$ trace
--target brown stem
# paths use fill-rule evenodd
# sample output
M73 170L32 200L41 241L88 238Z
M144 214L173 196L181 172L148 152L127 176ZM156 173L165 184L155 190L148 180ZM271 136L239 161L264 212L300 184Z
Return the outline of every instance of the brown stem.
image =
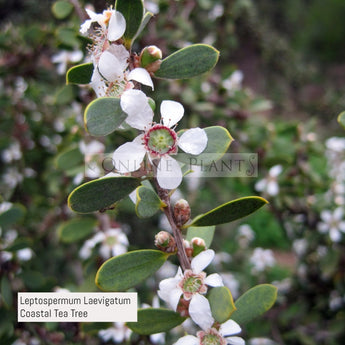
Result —
M191 268L190 262L187 256L184 248L182 235L181 230L177 225L174 217L172 207L170 201L170 196L167 190L160 187L155 177L154 179L158 194L160 198L166 205L164 212L172 228L173 233L177 247L177 255L183 270L184 271Z

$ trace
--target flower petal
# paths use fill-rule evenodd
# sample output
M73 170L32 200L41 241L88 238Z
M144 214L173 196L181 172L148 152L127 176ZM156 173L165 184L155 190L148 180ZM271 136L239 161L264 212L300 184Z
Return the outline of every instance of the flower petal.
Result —
M214 319L213 319L209 302L206 297L203 296L199 294L195 294L192 298L189 307L188 311L193 321L200 327L204 330L208 330L212 325L214 323Z
M269 171L269 175L273 177L277 177L282 171L283 169L282 165L276 165L272 167L271 167Z
M272 196L274 196L278 195L279 191L279 187L276 181L269 181L271 182L267 183L267 193Z
M220 286L224 286L223 281L220 275L216 273L213 274L209 275L205 278L205 280L204 281L206 285L214 287Z
M104 51L101 55L99 60L98 67L100 74L107 80L111 82L114 82L119 78L123 77L123 71L120 67L120 63L116 56L108 51Z
M179 138L178 145L181 149L187 153L193 154L196 155L202 153L205 149L207 145L208 141L208 138L206 132L202 129L198 127L197 128L193 128L188 130L182 134L183 135Z
M245 345L245 340L240 337L234 336L236 337L230 337L226 338L227 342L228 345Z
M116 11L114 11L109 21L108 32L108 40L111 41L115 41L122 37L126 29L126 22L124 17L120 12Z
M219 330L222 335L224 336L228 336L240 333L241 332L241 328L235 321L230 319L231 320L228 320L222 324L221 325Z
M134 68L129 74L127 78L129 79L127 80L134 80L144 85L150 86L152 89L153 91L154 87L153 82L150 75L146 69L142 68Z
M128 90L122 94L120 102L122 110L127 113L128 117L127 116L126 122L132 127L138 129L143 130L150 126L152 122L153 118L153 112L149 104L146 95L142 91L138 90Z
M90 85L93 89L98 97L104 97L106 93L106 86L103 78L100 74L98 70L98 68L94 68L92 76Z
M181 184L182 180L182 173L181 168L179 164L176 160L169 156L167 157L163 156L160 160L157 169L157 180L160 186L165 189L175 189Z
M174 126L183 116L184 114L184 108L181 103L174 101L167 100L162 102L160 107L161 117L165 126L170 127Z
M181 338L175 343L172 345L199 345L199 339L196 337L191 335L187 335Z
M193 273L199 274L203 269L209 265L213 259L215 255L215 253L212 249L208 249L208 250L202 252L192 259L191 264L191 266Z
M116 149L113 155L113 162L115 169L122 173L126 173L134 171L139 169L140 165L144 158L146 151L143 145L138 144L134 142L127 142Z

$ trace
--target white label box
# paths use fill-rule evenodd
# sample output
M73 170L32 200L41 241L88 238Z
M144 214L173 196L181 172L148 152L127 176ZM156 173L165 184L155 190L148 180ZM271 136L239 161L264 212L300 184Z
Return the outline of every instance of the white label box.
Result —
M105 292L79 293L71 292L47 292L43 293L33 292L25 293L21 291L18 295L18 322L137 322L137 293L131 292L123 292L119 293Z

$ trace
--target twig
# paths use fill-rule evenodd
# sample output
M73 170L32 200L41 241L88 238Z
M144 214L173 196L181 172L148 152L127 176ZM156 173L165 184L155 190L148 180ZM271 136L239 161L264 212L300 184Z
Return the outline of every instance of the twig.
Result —
M187 256L184 248L182 235L181 230L177 225L174 217L172 207L170 201L170 196L167 190L160 187L155 177L154 179L158 194L160 198L166 205L164 212L172 228L173 233L177 247L177 255L183 270L184 271L191 268L190 262Z

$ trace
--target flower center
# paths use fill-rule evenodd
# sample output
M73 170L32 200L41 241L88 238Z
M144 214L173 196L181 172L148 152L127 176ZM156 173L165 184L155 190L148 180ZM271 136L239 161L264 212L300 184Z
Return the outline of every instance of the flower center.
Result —
M193 295L198 293L200 294L204 294L207 292L207 288L205 284L204 285L204 280L206 276L206 273L202 272L198 274L193 273L192 270L186 270L184 276L184 278L180 281L179 285L183 292L183 295L186 300L189 300Z
M111 236L112 237L107 237L105 241L106 245L108 245L110 247L114 246L117 242L117 239L115 237Z
M215 328L212 328L206 332L202 331L198 332L197 335L200 341L200 345L226 345L226 341L225 340L219 333Z
M158 155L162 155L176 152L177 136L175 132L169 128L163 125L157 124L152 127L145 133L144 138L144 143L146 148L151 154Z

